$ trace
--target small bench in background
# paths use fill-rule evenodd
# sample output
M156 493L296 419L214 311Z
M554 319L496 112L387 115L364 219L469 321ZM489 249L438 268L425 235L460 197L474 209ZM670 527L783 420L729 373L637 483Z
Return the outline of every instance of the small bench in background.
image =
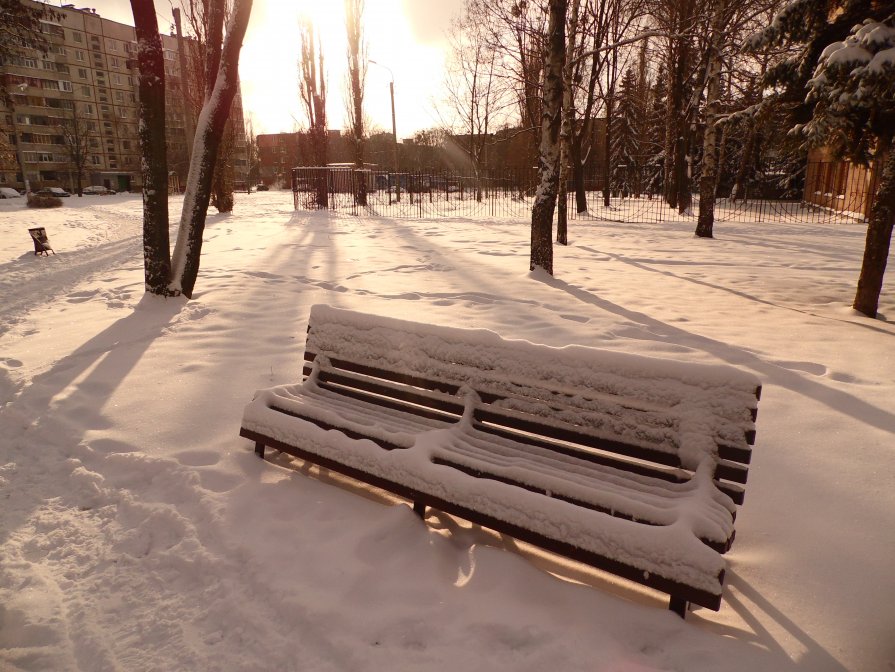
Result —
M49 256L49 252L55 253L50 244L46 231L44 227L36 227L34 228L29 228L28 230L34 245L34 254L37 255Z

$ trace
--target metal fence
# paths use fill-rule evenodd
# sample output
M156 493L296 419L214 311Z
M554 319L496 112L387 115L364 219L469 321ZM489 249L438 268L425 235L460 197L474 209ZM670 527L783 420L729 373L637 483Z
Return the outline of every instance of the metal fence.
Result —
M536 171L495 171L473 176L449 172L411 171L400 173L341 167L302 167L292 169L292 185L295 210L328 209L358 215L364 214L403 218L530 218L537 182ZM810 164L802 175L794 197L780 197L764 182L747 185L742 197L735 199L719 194L715 204L715 221L794 222L826 222L865 219L868 184L864 177L844 176L843 164ZM691 206L683 213L669 206L659 193L627 193L619 189L610 189L608 201L602 189L602 177L594 173L584 175L584 211L580 213L573 184L568 184L567 211L569 219L623 222L693 221L698 213L699 195L693 193Z

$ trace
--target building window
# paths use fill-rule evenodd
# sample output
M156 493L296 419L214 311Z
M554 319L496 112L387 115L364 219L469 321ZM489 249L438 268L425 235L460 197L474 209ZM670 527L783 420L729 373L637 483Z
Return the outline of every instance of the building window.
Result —
M59 82L52 80L42 80L42 88L46 90L56 90L56 91L60 90Z
M72 33L72 37L74 41L78 43L82 43L83 41L83 35L79 32L73 31ZM83 58L79 59L83 61Z
M116 57L110 57L110 61L111 67L115 67L116 68L120 67L120 59Z
M112 76L112 80L114 84L118 84L119 86L122 82L121 77L119 74L113 74Z
M72 92L73 88L71 82L61 80L58 82L60 90L68 92Z
M83 79L87 79L88 78L87 71L85 68L79 68L78 70L78 74L79 78Z
M81 87L82 95L87 96L91 95L90 94L90 87L88 86L83 86Z
M84 113L87 115L93 115L94 113L94 109L92 104L85 104L83 110L84 108Z

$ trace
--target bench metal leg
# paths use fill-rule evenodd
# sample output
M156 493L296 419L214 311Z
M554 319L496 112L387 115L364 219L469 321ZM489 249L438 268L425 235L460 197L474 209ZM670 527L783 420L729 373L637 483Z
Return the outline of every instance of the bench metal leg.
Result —
M688 604L687 600L673 596L671 596L669 602L669 609L678 615L683 619L686 615Z
M420 517L421 519L425 519L426 507L425 503L415 501L413 504L413 509L414 513Z
M265 449L265 445L260 442L256 442L254 451L260 458L264 458Z

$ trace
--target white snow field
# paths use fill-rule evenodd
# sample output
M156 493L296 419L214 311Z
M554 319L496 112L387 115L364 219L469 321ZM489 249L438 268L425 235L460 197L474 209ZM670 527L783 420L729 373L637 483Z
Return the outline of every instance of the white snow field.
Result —
M403 220L293 211L290 192L240 195L233 216L210 215L195 299L143 297L140 196L70 198L55 210L29 211L15 199L0 202L0 671L402 670L775 671L895 671L895 323L895 298L888 280L877 321L850 311L866 230L862 224L720 223L714 240L696 239L691 221L641 224L571 222L569 248L556 247L555 277L528 272L529 222L485 219ZM436 513L423 524L405 503L280 455L261 462L238 432L244 408L258 389L299 381L308 313L315 303L439 325L489 329L505 337L556 346L575 344L683 362L731 365L762 380L756 445L719 613L697 608L683 621L665 608L665 598ZM34 257L27 228L45 225L56 256Z

